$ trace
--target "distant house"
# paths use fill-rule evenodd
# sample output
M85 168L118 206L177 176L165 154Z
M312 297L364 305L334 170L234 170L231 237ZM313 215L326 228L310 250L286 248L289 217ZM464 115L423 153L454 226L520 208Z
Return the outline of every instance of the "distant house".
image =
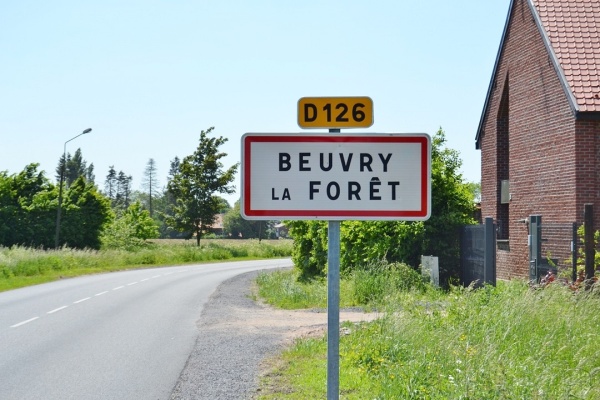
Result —
M223 236L224 232L224 224L223 226L224 215L226 214L220 213L215 216L215 218L214 223L206 228L208 233L212 233L216 235L217 236Z
M582 222L584 203L593 203L595 211L595 228L600 227L600 2L596 0L512 0L476 136L476 148L481 150L481 205L483 217L494 217L498 226L497 273L499 278L528 277L528 227L523 221L530 215L539 214L548 222Z
M288 238L289 236L289 229L286 224L281 222L277 222L273 227L277 238Z

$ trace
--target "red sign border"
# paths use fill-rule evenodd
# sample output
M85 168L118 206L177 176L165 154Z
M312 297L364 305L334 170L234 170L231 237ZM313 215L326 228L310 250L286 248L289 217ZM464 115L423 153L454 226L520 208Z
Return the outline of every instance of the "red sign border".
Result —
M247 133L242 138L242 181L241 212L243 217L247 219L265 220L276 219L355 220L411 220L420 221L429 219L431 209L431 161L430 148L431 138L426 134L343 134L327 135L319 134ZM251 146L253 142L284 143L414 143L421 144L421 209L416 211L398 210L257 210L252 209L250 197L251 189Z

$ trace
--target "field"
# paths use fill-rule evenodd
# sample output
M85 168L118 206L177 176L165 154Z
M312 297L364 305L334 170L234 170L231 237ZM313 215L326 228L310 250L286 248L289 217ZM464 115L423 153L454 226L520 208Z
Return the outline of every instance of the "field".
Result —
M179 240L155 240L140 248L132 251L120 250L79 250L67 248L56 250L44 250L22 247L0 248L0 291L3 291L64 278L88 274L138 268L211 262L227 260L241 260L286 257L291 254L292 242L288 240L249 240L203 239L199 248L195 241Z

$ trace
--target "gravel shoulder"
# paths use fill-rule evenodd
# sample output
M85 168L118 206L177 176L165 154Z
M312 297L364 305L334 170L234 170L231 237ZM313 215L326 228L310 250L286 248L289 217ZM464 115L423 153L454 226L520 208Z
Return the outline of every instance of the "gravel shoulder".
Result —
M171 395L171 400L190 399L250 399L257 391L261 363L265 358L270 357L291 344L295 338L325 331L327 323L327 313L308 310L291 311L275 309L252 299L252 282L261 271L239 275L225 282L218 287L204 308L197 323L199 334L195 347L190 356ZM365 321L375 319L378 314L341 310L340 321Z

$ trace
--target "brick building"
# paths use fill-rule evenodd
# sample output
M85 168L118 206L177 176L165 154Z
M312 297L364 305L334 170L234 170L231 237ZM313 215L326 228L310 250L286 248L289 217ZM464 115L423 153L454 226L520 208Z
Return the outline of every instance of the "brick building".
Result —
M522 222L530 215L539 214L548 222L582 222L584 203L594 203L596 230L600 225L600 3L596 0L512 0L496 60L476 137L476 148L481 150L481 199L482 215L494 217L498 226L497 271L498 278L528 277L528 225Z

